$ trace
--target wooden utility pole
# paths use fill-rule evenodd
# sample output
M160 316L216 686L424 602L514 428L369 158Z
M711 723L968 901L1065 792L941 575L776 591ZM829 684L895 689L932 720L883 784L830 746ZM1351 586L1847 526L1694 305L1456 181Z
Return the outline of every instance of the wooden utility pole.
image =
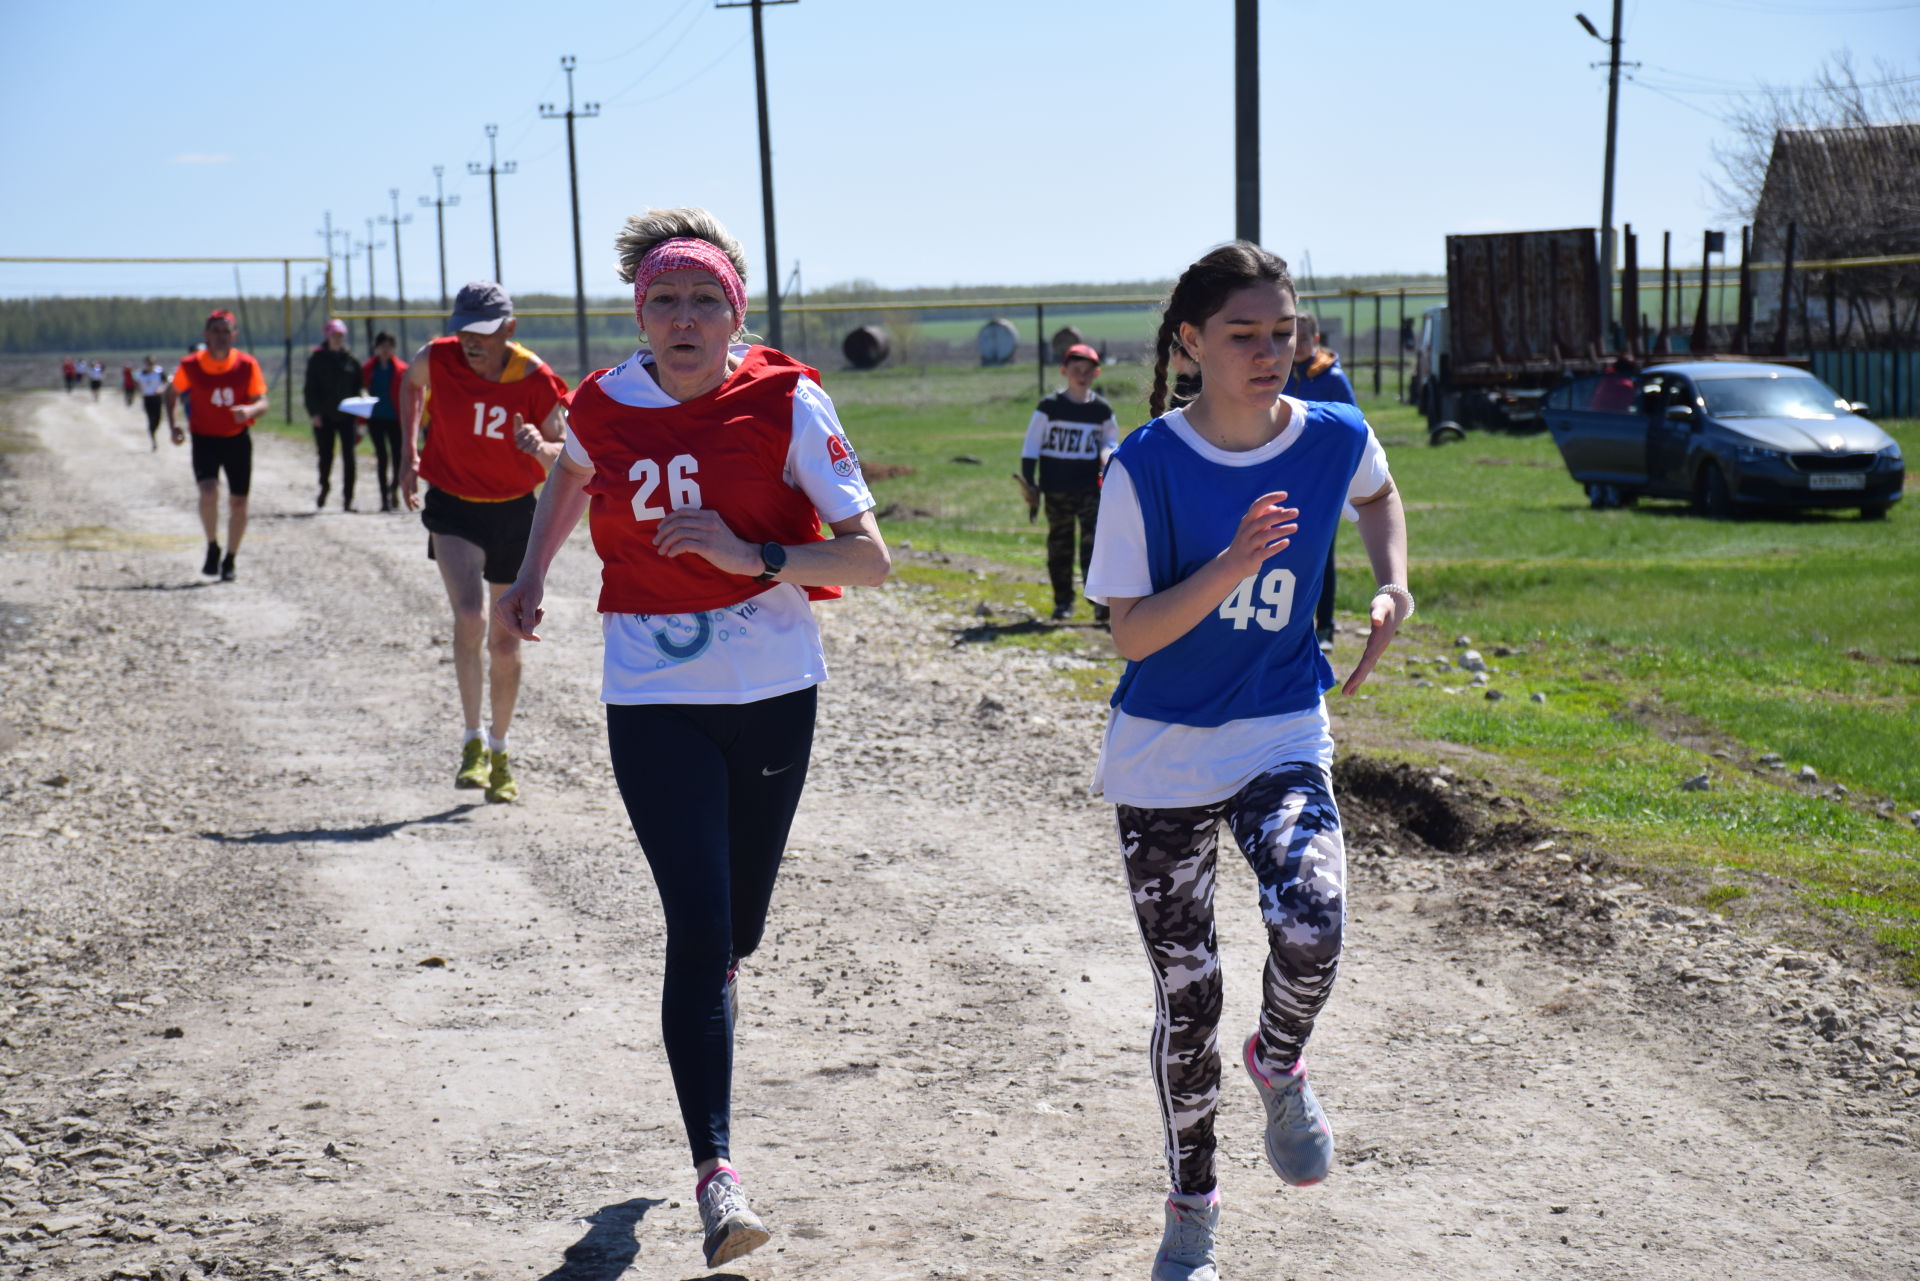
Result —
M444 231L444 208L460 204L458 194L450 197L444 195L443 188L444 165L434 165L433 169L436 185L436 195L432 200L423 195L418 198L420 206L434 208L436 213L440 290L440 309L445 313L450 306L447 284Z
M502 174L512 174L516 172L516 162L509 160L503 164L497 161L496 150L497 125L489 123L484 128L489 141L489 163L483 168L476 162L468 162L468 173L477 176L484 173L489 178L489 194L492 226L494 282L503 284L501 264L497 193L497 175Z
M561 57L561 65L567 76L568 100L565 112L556 111L552 104L540 104L539 111L543 119L564 119L566 127L572 212L576 286L576 319L579 378L592 370L588 355L588 337L584 290L584 275L574 122L576 118L594 118L600 113L600 104L589 102L575 108L573 74L578 61L572 54Z
M375 229L376 219L372 217L365 218L367 230L367 238L365 244L367 255L368 289L368 312L377 309L377 291L375 283L375 250L385 247L386 242L376 241ZM370 315L365 322L368 350L370 354L374 345L375 325L374 319Z
M715 5L720 9L749 7L751 12L757 98L764 229L768 266L766 295L768 312L767 333L769 344L776 349L782 346L779 257L777 252L767 84L766 79L762 11L768 5L797 3L799 0L735 0Z
M1258 244L1260 236L1260 209L1258 0L1235 0L1235 118L1236 122L1235 235L1237 239Z
M392 216L382 215L379 221L392 227L395 268L397 308L402 314L398 321L398 342L401 353L408 350L406 320L404 314L406 305L404 292L400 228L412 221L412 214L400 215L398 201L399 189L395 188L389 190L393 209Z
M1584 14L1576 14L1576 19L1590 35L1608 45L1609 87L1604 162L1601 226L1601 273L1599 295L1599 318L1603 345L1610 345L1613 314L1613 287L1615 256L1615 238L1613 222L1619 91L1621 64L1621 33L1623 0L1613 0L1611 36L1603 38Z

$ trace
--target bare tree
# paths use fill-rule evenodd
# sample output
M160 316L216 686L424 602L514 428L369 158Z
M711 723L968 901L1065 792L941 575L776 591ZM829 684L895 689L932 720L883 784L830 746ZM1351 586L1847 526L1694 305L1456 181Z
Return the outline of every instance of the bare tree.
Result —
M1760 202L1777 136L1785 130L1842 128L1920 121L1920 73L1876 59L1874 76L1863 80L1848 49L1842 48L1824 61L1812 84L1804 86L1767 86L1736 100L1723 120L1734 136L1726 143L1713 145L1713 156L1721 172L1709 180L1722 215L1735 222L1751 222Z

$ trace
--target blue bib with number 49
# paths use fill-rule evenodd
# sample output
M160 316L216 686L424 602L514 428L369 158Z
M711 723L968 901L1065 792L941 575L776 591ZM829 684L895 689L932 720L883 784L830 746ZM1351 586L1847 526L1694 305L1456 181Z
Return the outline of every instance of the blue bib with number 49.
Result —
M1364 416L1351 404L1309 402L1300 435L1270 459L1232 466L1202 457L1161 418L1130 434L1116 453L1139 498L1154 592L1164 591L1192 575L1229 545L1248 507L1264 493L1286 492L1286 505L1299 509L1298 532L1189 632L1141 662L1129 662L1110 702L1135 717L1207 728L1241 719L1295 713L1311 709L1334 683L1332 671L1316 642L1314 619L1329 549L1369 432Z

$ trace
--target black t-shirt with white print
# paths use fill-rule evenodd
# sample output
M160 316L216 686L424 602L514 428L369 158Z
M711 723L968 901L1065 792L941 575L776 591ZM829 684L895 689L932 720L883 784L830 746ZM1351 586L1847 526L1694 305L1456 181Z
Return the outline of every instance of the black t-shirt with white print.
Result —
M1095 392L1084 402L1074 401L1062 390L1041 401L1029 423L1021 458L1038 460L1037 488L1047 493L1086 493L1096 491L1103 453L1110 453L1118 444L1118 428L1111 405Z

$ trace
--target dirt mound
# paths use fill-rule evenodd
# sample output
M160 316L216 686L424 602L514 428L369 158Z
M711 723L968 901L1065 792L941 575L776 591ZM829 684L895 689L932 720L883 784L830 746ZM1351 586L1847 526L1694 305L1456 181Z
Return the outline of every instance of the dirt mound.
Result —
M1490 853L1518 848L1541 839L1550 830L1534 820L1523 803L1514 802L1483 781L1462 776L1448 766L1424 767L1351 753L1336 760L1332 776L1348 830L1366 831L1368 825L1413 838L1430 850L1451 854Z

